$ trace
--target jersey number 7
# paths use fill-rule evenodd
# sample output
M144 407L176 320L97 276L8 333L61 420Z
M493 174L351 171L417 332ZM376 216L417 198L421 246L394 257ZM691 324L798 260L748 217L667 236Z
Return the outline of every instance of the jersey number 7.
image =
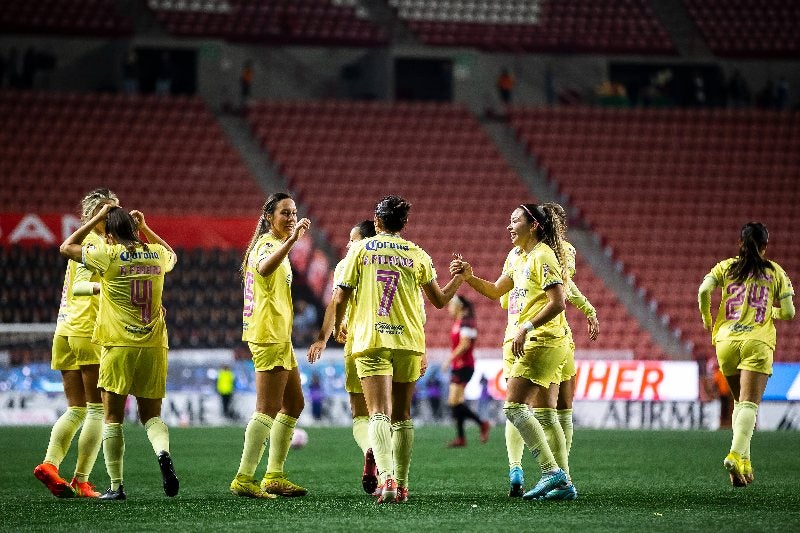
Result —
M383 293L378 308L378 316L388 316L397 289L400 276L399 272L388 270L377 270L376 277L376 282L384 284Z

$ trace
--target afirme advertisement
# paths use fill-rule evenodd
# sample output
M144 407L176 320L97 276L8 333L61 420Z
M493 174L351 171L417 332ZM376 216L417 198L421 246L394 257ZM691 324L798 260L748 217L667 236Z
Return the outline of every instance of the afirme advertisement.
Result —
M690 429L711 430L719 428L719 401L701 402L699 390L700 375L697 363L688 361L586 360L578 360L574 412L576 426L594 428L650 429ZM230 424L246 418L255 406L252 361L230 361L230 354L224 350L211 350L185 357L177 351L170 364L167 396L163 405L163 417L170 425L193 426ZM50 425L67 408L59 375L46 364L40 364L0 369L0 425ZM308 407L300 418L300 425L348 425L350 421L348 398L344 388L344 370L339 351L331 350L324 360L314 366L301 361L300 370ZM800 430L800 364L776 363L758 413L758 425L760 430ZM501 359L477 359L475 373L466 390L466 397L497 424L503 424L502 405L506 391ZM449 377L433 364L420 382L412 413L420 425L432 422L428 405L429 396L438 392L446 399ZM215 387L216 371L224 361L231 365L237 379L233 401L239 420L226 419L222 415ZM322 401L324 417L316 421L311 415L311 398ZM321 387L312 395L309 387L315 374ZM135 420L135 412L129 412L129 417Z

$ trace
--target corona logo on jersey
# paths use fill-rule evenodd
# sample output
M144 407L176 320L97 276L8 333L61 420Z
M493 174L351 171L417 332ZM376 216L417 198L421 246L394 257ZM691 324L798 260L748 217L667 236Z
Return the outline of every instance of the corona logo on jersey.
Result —
M575 400L609 400L666 401L697 400L699 396L699 371L697 363L693 361L622 361L578 360L576 364L577 368ZM480 395L480 377L486 375L490 394L496 399L505 399L506 391L506 382L503 376L501 359L477 359L474 376L468 385L465 392L467 399L477 399Z

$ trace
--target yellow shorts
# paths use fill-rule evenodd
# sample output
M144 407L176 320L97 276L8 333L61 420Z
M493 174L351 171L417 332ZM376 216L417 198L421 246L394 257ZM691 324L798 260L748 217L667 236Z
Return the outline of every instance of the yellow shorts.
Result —
M513 342L509 341L504 343L502 347L503 367L503 375L506 380L511 376L511 370L516 360L512 352L512 343Z
M81 366L96 365L100 363L100 346L91 342L91 337L83 337L55 335L53 340L52 353L51 368L55 370L78 370Z
M417 381L421 374L421 362L423 354L415 351L378 348L365 351L355 355L355 361L358 377L363 378L378 375L387 375L392 376L392 381L400 383L408 383Z
M507 377L524 378L547 389L552 383L559 383L562 371L571 350L568 345L552 347L550 346L532 345L526 347L524 356L517 358Z
M251 352L254 365L256 371L267 371L279 367L289 370L294 369L297 365L293 348L290 342L284 343L268 343L264 344L248 342L248 345Z
M345 388L346 392L353 394L363 394L363 389L359 378L356 366L356 358L351 354L345 353L344 362Z
M773 372L773 350L765 342L749 339L747 340L731 340L716 342L716 353L720 369L725 376L730 376L738 373L738 370L747 370L766 374L771 376Z
M122 395L132 395L143 398L164 398L166 391L167 367L167 347L124 347L102 347L98 387L107 391Z
M573 342L570 342L569 347L569 354L562 368L560 373L560 377L557 383L562 383L571 380L577 373L577 369L575 359L575 346Z

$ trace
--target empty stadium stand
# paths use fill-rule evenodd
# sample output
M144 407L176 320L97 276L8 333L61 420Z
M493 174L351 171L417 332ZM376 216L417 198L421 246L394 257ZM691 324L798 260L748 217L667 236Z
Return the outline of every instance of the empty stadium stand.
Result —
M148 5L157 18L169 32L175 35L201 37L220 37L231 41L246 42L290 43L316 45L362 46L374 46L385 45L388 40L386 32L367 18L355 0L279 0L255 2L240 0L149 0Z
M131 34L133 30L132 22L118 12L112 0L80 0L76 1L50 0L4 0L0 14L0 30L4 33L44 33L60 35L75 35L101 37L118 37Z
M800 35L797 30L800 25L800 4L792 0L683 0L686 10L697 26L711 50L718 56L749 58L754 57L796 58L800 52Z
M496 280L511 243L505 230L510 212L520 203L533 200L465 107L435 103L303 102L255 102L248 117L254 131L311 211L312 220L326 230L330 241L343 253L350 228L360 220L372 218L375 202L388 193L404 195L413 205L405 236L425 248L433 258L443 285L450 278L447 269L452 251L462 253L481 277ZM587 295L601 305L605 336L596 346L611 349L631 346L641 358L661 355L604 285L584 265L580 266L580 282ZM503 335L506 314L495 304L465 288L461 291L475 300L480 330L479 347L497 347ZM445 312L428 307L428 346L446 346L451 321ZM585 319L573 315L578 346L588 347L584 332Z
M800 121L795 114L760 110L686 109L640 109L562 108L516 108L511 119L522 141L589 224L599 234L638 284L693 347L696 358L713 355L709 335L703 331L697 308L697 289L702 279L717 261L737 254L739 230L746 221L761 220L771 231L768 255L778 261L796 281L800 267L800 234L793 218L800 198ZM800 360L800 337L794 324L780 324L776 360Z
M169 215L199 214L222 216L251 216L258 211L263 200L262 193L206 106L199 97L171 97L6 91L0 91L0 177L7 186L0 188L0 200L6 212L75 212L82 193L101 184L108 186L131 206L148 206L148 212Z
M398 16L425 44L437 46L470 46L492 52L558 52L662 54L675 54L675 47L665 28L657 18L648 2L639 0L389 0L389 4L395 8Z

